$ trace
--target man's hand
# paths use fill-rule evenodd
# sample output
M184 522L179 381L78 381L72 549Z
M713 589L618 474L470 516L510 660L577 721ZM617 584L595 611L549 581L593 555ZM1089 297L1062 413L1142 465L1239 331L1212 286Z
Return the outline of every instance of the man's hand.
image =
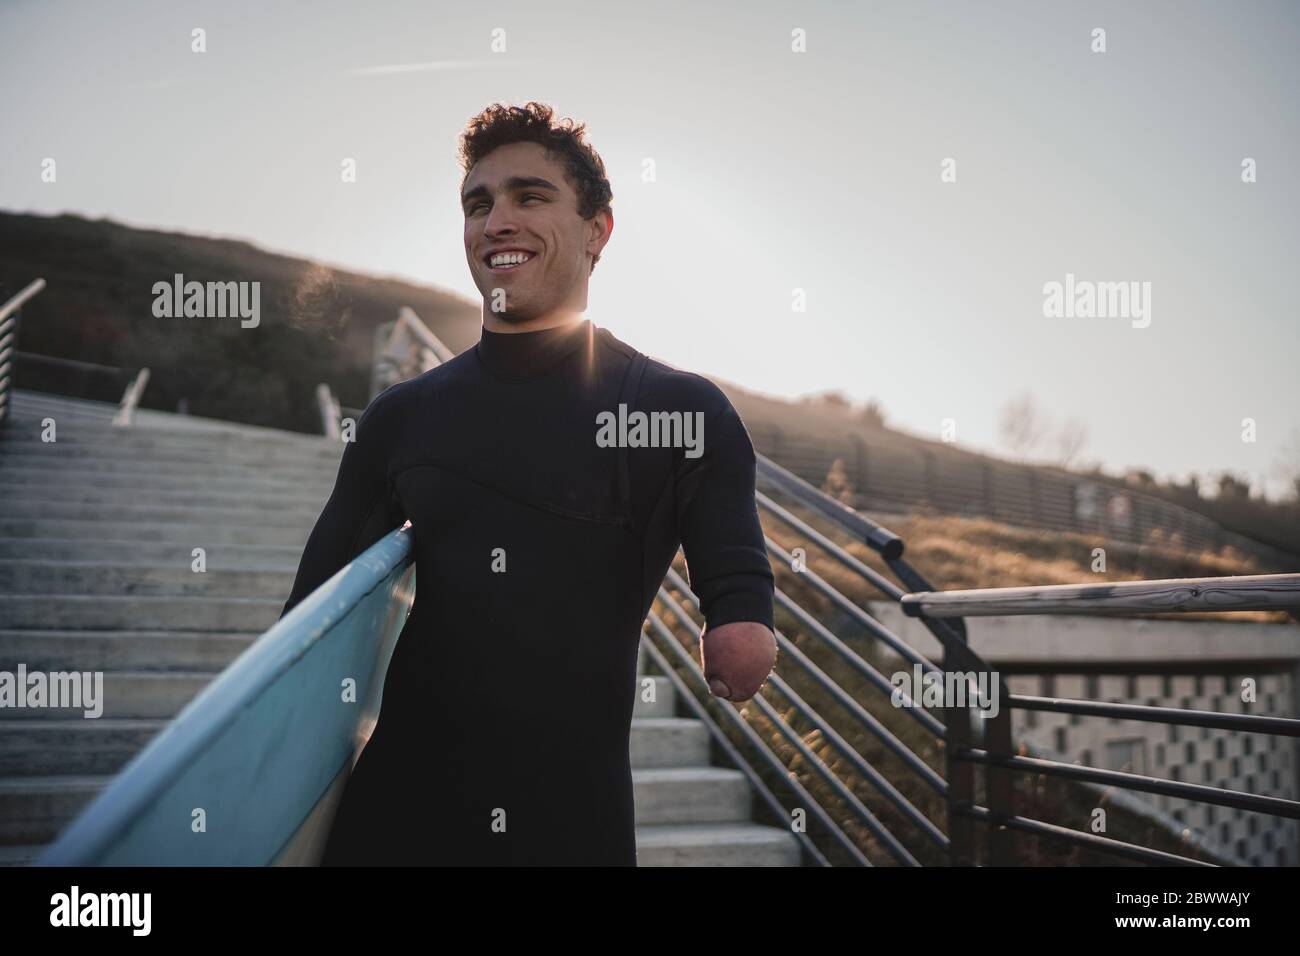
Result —
M765 625L757 622L743 621L730 623L706 630L701 639L701 654L703 670L711 691L715 696L734 701L746 701L756 694L774 668L777 656L777 645L772 631Z

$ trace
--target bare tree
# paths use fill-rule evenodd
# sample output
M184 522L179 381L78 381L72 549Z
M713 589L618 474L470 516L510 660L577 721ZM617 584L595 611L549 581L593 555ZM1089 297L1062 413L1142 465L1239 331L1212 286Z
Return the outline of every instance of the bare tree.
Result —
M1020 458L1025 458L1040 445L1050 429L1050 424L1039 410L1031 394L1027 391L1004 404L999 417L998 431L1001 442Z
M1072 417L1061 426L1055 435L1054 444L1056 452L1056 462L1063 468L1069 468L1078 456L1086 444L1088 436L1087 426L1080 420Z
M885 422L885 416L883 407L879 401L873 397L865 402L858 410L858 415L859 419L869 424L883 427Z
M1295 502L1300 503L1300 428L1293 428L1278 457L1273 466L1273 476L1279 479L1284 490Z

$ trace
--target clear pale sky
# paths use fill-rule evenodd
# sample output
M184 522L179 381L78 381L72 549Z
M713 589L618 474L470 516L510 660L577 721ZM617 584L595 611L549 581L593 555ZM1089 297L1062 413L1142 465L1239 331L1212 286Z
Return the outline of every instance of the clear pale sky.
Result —
M892 425L935 438L952 417L960 445L997 450L997 416L1005 401L1027 390L1053 419L1081 418L1090 435L1082 457L1115 469L1142 465L1162 476L1231 469L1280 490L1271 473L1300 424L1300 324L1293 285L1300 253L1300 2L989 3L494 3L0 2L0 209L108 217L129 224L230 237L360 271L401 276L477 298L463 254L456 138L468 118L491 101L543 100L586 123L613 182L615 230L592 280L590 319L668 362L782 397L838 388L857 400L878 397ZM1070 273L1081 280L1151 282L1151 326L1137 330L1127 318L1045 318L1043 286ZM357 159L358 182L341 183L342 158ZM41 183L43 158L57 159L58 183ZM207 53L190 52L192 28L206 29ZM1241 182L1242 158L1256 159L1258 182ZM957 182L940 182L940 163L955 158ZM1093 28L1106 29L1107 52L1091 52ZM1257 420L1257 443L1240 438L1245 417ZM806 30L807 53L791 52L794 29ZM792 312L793 289L806 290L807 312ZM495 28L505 30L506 52L491 52Z

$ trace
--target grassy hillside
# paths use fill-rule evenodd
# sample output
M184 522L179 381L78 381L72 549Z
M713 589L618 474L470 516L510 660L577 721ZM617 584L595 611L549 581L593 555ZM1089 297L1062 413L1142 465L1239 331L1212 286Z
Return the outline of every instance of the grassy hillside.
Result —
M469 347L478 339L479 307L457 296L413 284L327 268L308 261L265 251L248 243L129 228L109 221L66 216L46 217L0 213L0 283L8 296L40 276L49 286L24 309L17 348L134 371L145 365L152 370L143 405L172 412L186 398L192 414L319 433L320 425L314 395L318 382L329 383L345 406L364 407L368 399L374 327L395 318L400 307L409 304L454 351ZM242 328L238 319L157 318L153 314L153 283L170 280L178 272L188 281L261 281L261 320L258 328ZM56 389L62 380L70 392L95 392L85 397L118 398L123 379L101 373L58 371L19 360L17 387Z

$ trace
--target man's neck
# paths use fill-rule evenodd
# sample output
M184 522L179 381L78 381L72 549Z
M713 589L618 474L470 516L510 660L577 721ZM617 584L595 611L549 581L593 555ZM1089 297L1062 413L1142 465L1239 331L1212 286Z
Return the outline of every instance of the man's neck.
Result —
M529 332L569 325L575 325L583 321L585 315L579 310L555 310L544 315L521 321L512 321L501 316L485 307L482 313L483 327L489 331L503 333L516 333Z

